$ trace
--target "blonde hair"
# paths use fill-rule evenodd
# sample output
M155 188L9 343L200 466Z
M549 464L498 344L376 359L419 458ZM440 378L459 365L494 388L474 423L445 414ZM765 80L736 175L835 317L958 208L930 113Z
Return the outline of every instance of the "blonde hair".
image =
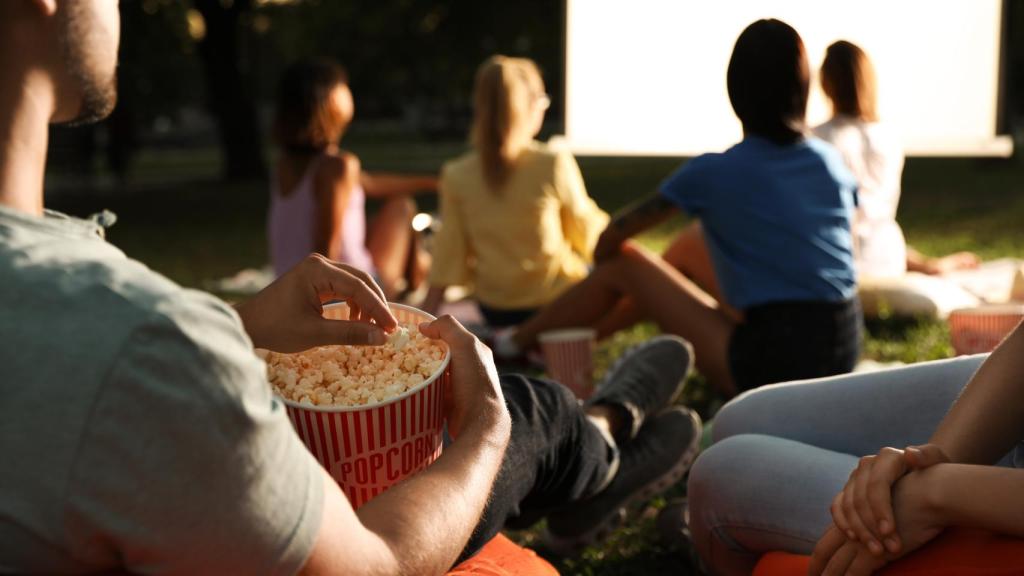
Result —
M474 120L470 140L480 155L485 183L493 192L499 191L507 180L513 165L533 138L531 119L537 101L545 96L543 82L537 65L529 59L508 57L497 55L486 60L477 71L474 92Z
M828 47L821 71L821 83L823 90L831 102L834 114L843 114L868 122L878 122L876 76L874 68L866 53L859 46L847 41L837 41Z

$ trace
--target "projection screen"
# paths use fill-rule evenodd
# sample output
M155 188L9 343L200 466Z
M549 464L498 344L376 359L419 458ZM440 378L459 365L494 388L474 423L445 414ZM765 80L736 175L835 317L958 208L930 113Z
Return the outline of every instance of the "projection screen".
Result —
M816 80L826 46L839 38L855 42L867 51L877 67L880 117L901 135L908 156L1010 156L1013 141L998 132L1000 98L1003 0L629 0L566 0L565 130L569 146L579 154L691 156L724 149L741 139L741 128L728 102L725 77L730 51L741 30L758 18L775 17L792 24L804 38L812 70L812 88L807 117L812 126L827 120L830 111Z

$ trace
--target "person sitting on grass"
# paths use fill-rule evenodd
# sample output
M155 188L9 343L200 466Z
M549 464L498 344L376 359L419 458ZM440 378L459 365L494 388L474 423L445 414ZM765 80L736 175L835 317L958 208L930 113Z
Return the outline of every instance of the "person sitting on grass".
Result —
M209 295L177 286L107 243L98 224L44 210L44 178L49 124L99 120L114 107L119 18L116 0L7 0L0 3L0 291L0 365L0 571L14 573L325 574L439 574L477 550L507 524L548 517L552 534L568 545L589 542L617 520L626 504L682 477L697 452L700 420L685 408L671 407L691 366L689 346L675 337L652 340L625 356L590 403L581 407L567 389L555 383L510 376L498 377L488 349L449 316L420 327L425 335L445 341L452 351L451 407L447 421L453 441L434 464L354 511L340 488L297 438L252 346L290 353L325 344L381 345L396 325L379 286L365 272L319 255L308 256L237 310ZM322 315L322 301L347 300L362 311L356 321L326 320Z
M443 302L445 288L451 285L473 285L479 307L489 326L500 327L519 324L571 286L586 277L597 238L609 219L587 194L581 174L572 153L535 141L549 103L537 65L528 59L494 56L483 63L477 73L474 91L475 112L472 133L473 150L443 166L440 188L442 228L435 238L429 293L423 307L434 314Z
M948 527L965 527L1024 537L1024 385L1024 326L1020 326L991 354L917 364L897 369L766 387L741 396L724 406L714 420L714 444L697 459L689 478L689 527L696 550L714 575L749 574L760 556L773 550L812 555L811 574L866 575L926 544Z
M429 268L429 256L420 246L411 225L417 209L412 196L416 191L436 190L437 178L429 175L410 176L364 172L356 155L339 148L340 141L353 118L354 108L346 70L334 61L322 59L296 62L280 78L272 134L280 152L272 180L268 227L269 250L275 273L280 276L313 251L371 273L379 280L387 296L394 297L404 290L414 290L424 279ZM366 198L383 200L380 209L367 226L365 204Z
M589 277L514 330L498 334L495 344L498 357L516 355L536 344L539 333L559 327L594 326L601 338L643 319L655 321L663 331L680 335L694 345L698 368L724 396L768 383L843 373L852 370L859 355L861 318L856 289L850 229L856 184L833 148L804 134L804 121L809 85L808 65L802 40L794 29L779 20L760 20L747 27L737 40L726 74L730 101L744 128L744 140L723 153L705 154L688 162L661 185L660 193L617 216L601 236L595 253L599 263ZM676 213L678 208L700 219L723 294L714 298L665 259L649 254L627 240Z
M976 268L980 262L978 256L969 252L960 252L940 257L927 257L906 244L902 231L896 220L904 161L903 151L898 141L885 124L879 121L875 70L867 55L858 45L845 41L838 41L829 46L820 73L821 86L832 107L834 117L814 129L814 134L837 148L858 182L859 201L853 227L855 243L856 268L861 276L880 278L902 276L908 271L934 275L961 269Z

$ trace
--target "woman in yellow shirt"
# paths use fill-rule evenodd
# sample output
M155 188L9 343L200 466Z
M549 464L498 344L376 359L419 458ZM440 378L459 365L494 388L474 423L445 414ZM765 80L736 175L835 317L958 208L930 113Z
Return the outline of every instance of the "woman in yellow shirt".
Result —
M475 110L472 138L473 150L443 166L439 189L442 226L435 240L429 292L422 308L435 313L442 303L445 288L452 285L473 286L481 311L490 326L500 327L520 324L571 286L587 276L596 240L610 218L587 195L579 168L571 154L534 140L542 125L544 114L550 103L537 66L528 59L494 56L483 63L476 75L474 99Z

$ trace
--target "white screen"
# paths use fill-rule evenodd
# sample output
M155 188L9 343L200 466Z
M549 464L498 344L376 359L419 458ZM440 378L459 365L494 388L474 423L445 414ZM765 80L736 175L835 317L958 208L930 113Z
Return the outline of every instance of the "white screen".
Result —
M864 47L877 68L880 118L900 134L908 155L964 156L969 155L1007 156L1013 151L1010 137L996 136L1002 0L567 0L566 61L566 137L570 146L580 154L641 154L690 156L724 149L741 139L741 127L729 104L726 86L727 64L736 38L747 25L760 18L774 17L791 24L803 37L812 69L812 88L807 119L812 126L827 120L830 110L816 82L826 46L841 38Z

